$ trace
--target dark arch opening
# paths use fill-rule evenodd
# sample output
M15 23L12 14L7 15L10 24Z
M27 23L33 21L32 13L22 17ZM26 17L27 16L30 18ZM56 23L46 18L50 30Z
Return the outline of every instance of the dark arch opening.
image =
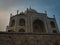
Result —
M15 20L11 20L11 26L10 24L11 27L15 25Z
M43 21L42 21L38 19L36 19L33 23L33 32L45 32L45 29Z
M19 22L20 27L21 26L25 26L25 20L24 19L20 19Z
M56 27L54 22L52 20L50 23L52 28L55 28Z
M19 32L25 32L25 30L24 29L20 29Z
M15 32L12 30L8 30L8 32Z
M53 33L57 33L57 30L53 30Z

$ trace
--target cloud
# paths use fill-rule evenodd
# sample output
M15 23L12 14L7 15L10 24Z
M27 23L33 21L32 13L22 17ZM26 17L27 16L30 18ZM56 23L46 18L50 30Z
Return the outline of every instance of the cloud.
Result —
M24 5L24 1L26 0L0 0L0 31L2 31L6 30L6 26L8 25L10 13L16 13L16 11L18 8L19 6L19 9L21 5L21 8L23 8L22 4L23 5ZM20 10L22 11L23 9Z
M11 7L20 6L18 5L23 5L25 2L25 0L0 0L0 10L6 10L10 8Z
M5 31L7 24L8 24L9 16L6 11L0 11L0 31Z

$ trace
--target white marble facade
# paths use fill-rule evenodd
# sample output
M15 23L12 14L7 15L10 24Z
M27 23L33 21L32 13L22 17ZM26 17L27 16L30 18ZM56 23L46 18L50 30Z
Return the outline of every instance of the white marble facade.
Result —
M32 32L36 33L34 32L38 33L36 32L41 33L58 33L59 30L57 25L56 20L57 19L48 17L46 13L39 13L34 9L30 9L32 8L28 9L28 7L25 12L22 12L18 14L18 11L17 14L13 16L11 13L12 17L11 15L10 20L8 27L7 25L6 31L11 32L26 32L27 33Z

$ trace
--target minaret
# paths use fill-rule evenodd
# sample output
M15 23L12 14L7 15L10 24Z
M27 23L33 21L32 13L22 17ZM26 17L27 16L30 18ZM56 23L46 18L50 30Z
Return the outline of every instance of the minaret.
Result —
M19 12L19 10L17 10L17 15Z
M10 19L12 16L12 12L10 15Z
M28 9L27 7L27 11L28 13Z
M28 12L28 7L27 10Z
M55 18L55 15L53 15L53 18Z
M47 11L45 9L45 14L47 14Z

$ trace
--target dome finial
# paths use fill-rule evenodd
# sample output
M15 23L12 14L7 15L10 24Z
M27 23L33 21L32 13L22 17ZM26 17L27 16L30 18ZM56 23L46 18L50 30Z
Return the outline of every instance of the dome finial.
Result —
M31 5L30 8L31 10Z

